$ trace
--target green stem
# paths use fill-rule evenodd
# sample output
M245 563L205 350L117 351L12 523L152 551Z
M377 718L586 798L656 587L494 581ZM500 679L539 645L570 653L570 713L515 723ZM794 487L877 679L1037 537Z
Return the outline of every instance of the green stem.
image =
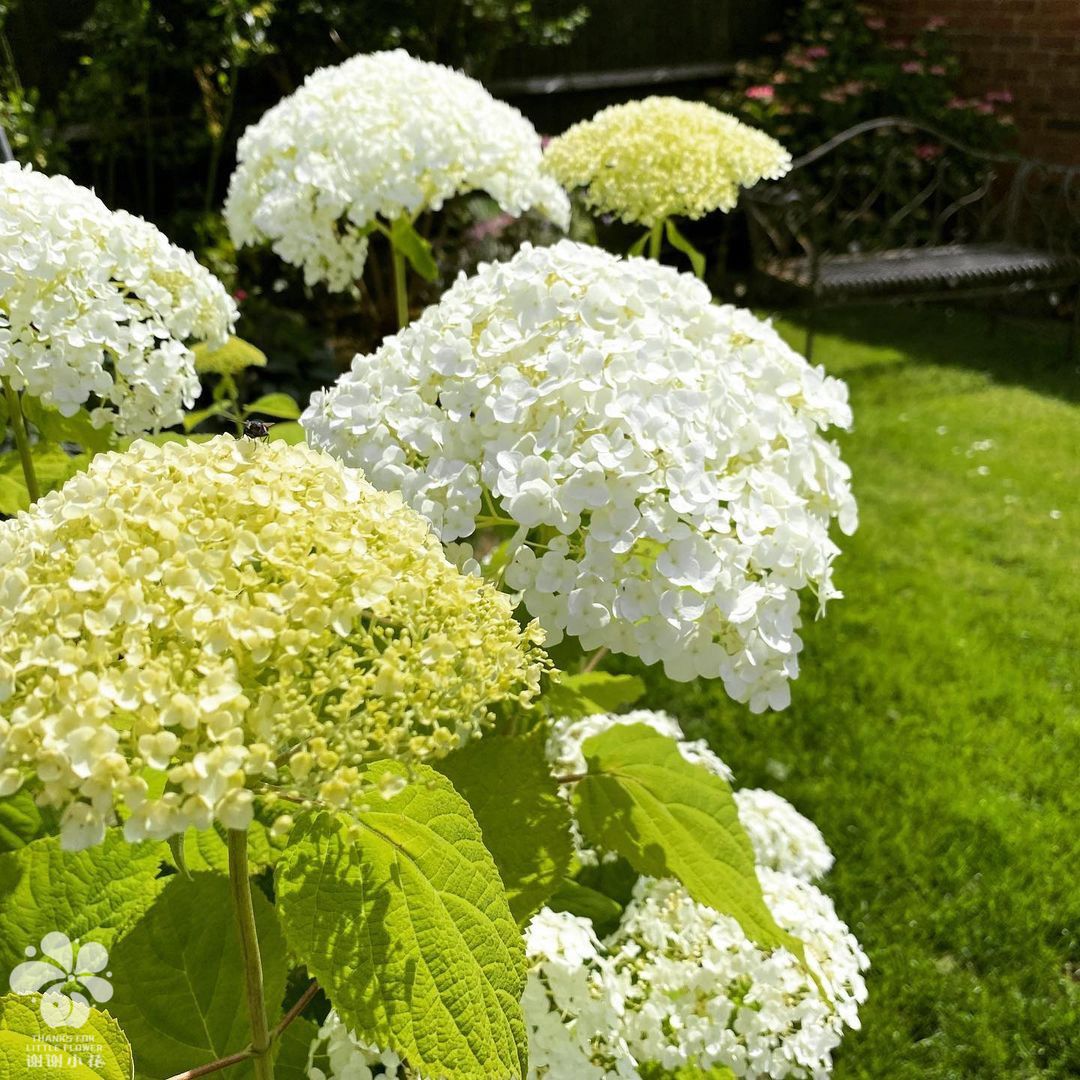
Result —
M269 1052L270 1038L264 996L262 967L254 915L248 863L246 830L230 830L228 832L228 850L229 874L244 967L252 1040L251 1045L253 1073L255 1080L274 1080L274 1064Z
M650 231L648 247L649 258L659 262L661 252L662 238L664 226L664 221L660 220L653 225Z
M35 472L28 434L23 414L19 395L5 377L2 381L8 408L10 421L21 462L31 505L40 499L40 490Z
M409 324L409 310L405 258L391 239L390 243L392 258L397 320L399 329L403 329Z
M235 378L231 373L224 373L221 377L221 383L224 395L227 399L228 409L227 417L232 418L236 428L236 434L239 439L244 433L244 423L243 414L240 403L240 390Z

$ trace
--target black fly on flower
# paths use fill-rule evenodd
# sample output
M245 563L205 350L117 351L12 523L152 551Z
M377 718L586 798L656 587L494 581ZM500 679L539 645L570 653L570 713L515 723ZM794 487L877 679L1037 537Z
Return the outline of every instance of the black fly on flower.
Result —
M270 432L272 425L264 421L251 419L244 420L243 431L244 436L253 439L265 439L269 437Z

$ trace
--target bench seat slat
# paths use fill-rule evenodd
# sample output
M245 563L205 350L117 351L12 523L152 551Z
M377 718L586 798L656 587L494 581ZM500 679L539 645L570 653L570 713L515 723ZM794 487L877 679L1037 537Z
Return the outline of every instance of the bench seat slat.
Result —
M822 256L818 268L818 295L858 295L942 288L959 288L1070 276L1080 272L1080 258L1006 243L979 243ZM801 288L810 288L812 283L810 259L800 257L766 262L763 268L771 278Z

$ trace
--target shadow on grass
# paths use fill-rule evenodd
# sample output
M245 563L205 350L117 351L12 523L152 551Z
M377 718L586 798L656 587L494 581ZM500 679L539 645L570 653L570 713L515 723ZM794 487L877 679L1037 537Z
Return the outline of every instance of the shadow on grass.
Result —
M1067 356L1068 321L1002 314L994 327L986 312L973 307L936 304L838 307L820 312L813 361L830 366L831 336L885 350L896 350L902 356L885 359L874 367L898 369L913 363L965 369L989 376L996 384L1020 386L1073 403L1080 402L1080 340L1071 362ZM790 339L800 351L804 345L805 312L781 311L779 315L795 330Z

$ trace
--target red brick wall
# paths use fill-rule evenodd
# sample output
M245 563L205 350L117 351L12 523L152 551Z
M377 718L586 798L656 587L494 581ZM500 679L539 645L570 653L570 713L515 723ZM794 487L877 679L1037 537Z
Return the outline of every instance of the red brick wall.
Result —
M909 35L933 17L948 20L944 31L963 63L965 91L973 94L991 90L1008 90L1015 96L1012 111L1017 123L1019 149L1025 154L1062 163L1080 163L1080 0L877 0L876 5L894 33Z

